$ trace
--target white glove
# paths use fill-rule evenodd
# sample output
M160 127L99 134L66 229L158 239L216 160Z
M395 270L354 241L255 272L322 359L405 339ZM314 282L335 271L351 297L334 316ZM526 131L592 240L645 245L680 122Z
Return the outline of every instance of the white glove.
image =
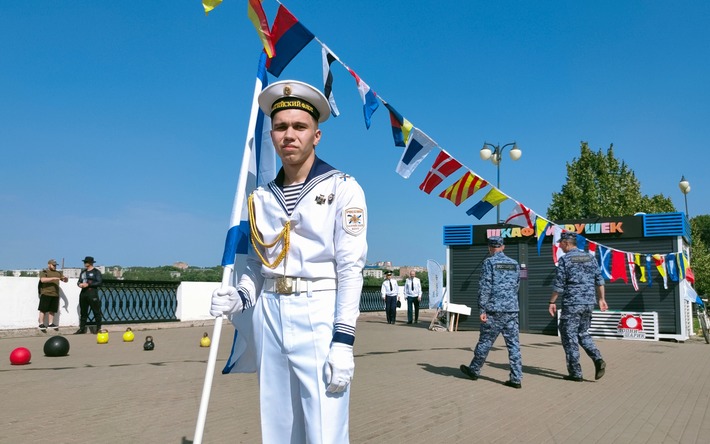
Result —
M229 315L237 312L241 312L252 306L251 301L242 291L238 291L235 287L231 286L216 288L212 296L210 312L211 315L217 317L224 315Z
M337 393L345 391L353 378L354 372L353 346L342 343L334 342L331 345L325 368L325 374L327 386L327 391L333 393Z

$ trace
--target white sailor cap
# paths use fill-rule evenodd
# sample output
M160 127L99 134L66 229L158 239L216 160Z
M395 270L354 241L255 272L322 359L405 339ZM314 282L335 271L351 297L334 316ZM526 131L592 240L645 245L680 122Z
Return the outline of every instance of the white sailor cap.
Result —
M289 109L300 109L305 111L312 115L319 122L325 122L328 118L330 114L330 109L328 101L324 95L316 88L306 83L294 80L282 80L274 83L266 87L259 95L258 100L261 110L267 115L271 116L280 110Z

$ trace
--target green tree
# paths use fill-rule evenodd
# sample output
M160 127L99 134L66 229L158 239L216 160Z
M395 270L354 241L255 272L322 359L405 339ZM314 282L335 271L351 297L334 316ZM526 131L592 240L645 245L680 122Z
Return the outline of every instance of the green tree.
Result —
M416 272L416 277L419 278L422 286L422 288L428 288L429 284L429 280L428 273L429 272L423 271L419 272Z
M123 276L125 280L159 281L162 281L181 280L174 277L176 272L179 273L181 270L171 266L163 266L159 267L132 267L124 269Z
M693 217L690 222L691 222L692 233L694 244L698 236L706 246L710 246L710 215L698 215L700 216Z
M378 278L371 276L365 276L363 280L363 286L380 286L382 283L384 279L382 278Z
M648 213L652 214L657 213L676 212L676 209L671 200L671 199L661 194L649 197L645 195L642 196L638 212Z
M710 216L704 215L691 219L691 231L692 243L690 253L690 264L696 280L695 285L696 292L700 295L707 297L710 293L710 252L708 248L708 238L710 226Z
M559 193L553 193L552 201L547 211L548 218L554 220L633 215L638 212L657 213L676 211L670 199L662 195L646 196L641 194L639 182L634 173L624 161L619 161L614 155L612 143L605 154L599 149L598 153L590 149L587 142L581 142L581 150L580 157L567 164L567 180Z
M112 280L116 279L115 275L110 271L107 269L102 275L102 279L108 279Z
M209 282L220 282L222 277L222 266L216 266L218 267L206 268L190 267L180 274L179 280L184 281Z
M384 280L384 278L376 278L372 276L364 276L363 286L380 286ZM420 278L422 288L428 288L429 283L429 279L427 271L416 272L416 277ZM408 275L402 277L398 280L402 283L407 279ZM399 274L393 274L396 279ZM445 280L445 274L444 277Z

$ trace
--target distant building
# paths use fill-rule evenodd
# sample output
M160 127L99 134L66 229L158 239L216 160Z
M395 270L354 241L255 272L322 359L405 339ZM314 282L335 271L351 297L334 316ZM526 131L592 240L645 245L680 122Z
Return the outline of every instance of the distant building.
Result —
M379 261L374 264L374 266L379 267L385 269L393 269L393 266L391 261Z
M81 268L64 268L61 270L65 277L72 279L74 279L72 278L78 279L81 271Z
M176 268L183 270L185 270L189 268L189 266L187 263L180 261L173 263L173 267Z
M22 277L20 276L29 277L33 277L37 276L38 277L41 270L37 269L24 269L20 270L12 270L12 276L17 277Z
M413 271L416 273L427 272L427 271L426 267L418 266L403 266L399 268L399 277L409 277L410 272Z
M409 266L411 265L397 267L393 265L391 261L380 261L373 264L367 265L363 268L363 276L368 277L373 277L379 279L384 279L384 273L387 271L392 271L398 268L399 270L398 279L409 277L409 272L414 271L417 273L425 273L428 271L426 266Z
M80 276L81 270L84 268L64 268L60 270L64 275L66 277L72 279L78 279ZM95 268L99 270L102 274L106 274L106 270L105 266L96 266Z
M383 279L384 277L384 271L380 268L375 265L366 265L363 269L363 276L366 277L373 277L379 279Z

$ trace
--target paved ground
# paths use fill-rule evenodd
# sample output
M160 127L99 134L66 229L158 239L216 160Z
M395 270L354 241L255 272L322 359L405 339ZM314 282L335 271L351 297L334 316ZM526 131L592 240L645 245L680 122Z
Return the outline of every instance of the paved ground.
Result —
M507 351L499 338L478 381L471 381L459 373L459 365L470 361L478 332L434 332L427 330L428 321L415 326L386 324L383 313L361 315L356 342L356 369L351 402L351 439L353 443L453 443L472 442L499 443L710 443L710 346L695 339L684 343L597 340L608 364L607 375L599 381L569 382L561 379L566 372L563 352L558 337L525 334L521 336L524 370L523 389L517 390L501 385L508 378ZM109 344L97 345L95 335L70 336L72 329L51 334L67 334L72 347L67 357L53 358L43 356L44 335L32 330L26 338L0 333L0 443L192 443L208 352L198 344L203 332L212 326L136 325L136 342L122 343L122 327L111 327ZM260 443L257 388L255 374L215 376L203 443ZM20 345L32 350L32 362L25 366L11 366L9 352ZM226 325L219 348L218 371L223 366L231 344L232 328ZM141 346L148 333L155 338L155 351L145 352ZM584 358L585 375L593 379L593 362Z

